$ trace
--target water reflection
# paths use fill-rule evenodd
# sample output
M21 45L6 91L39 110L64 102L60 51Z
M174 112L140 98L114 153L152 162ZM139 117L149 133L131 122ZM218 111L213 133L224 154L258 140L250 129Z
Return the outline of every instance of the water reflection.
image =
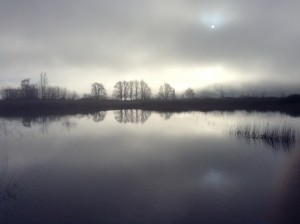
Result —
M210 223L214 224L225 223L266 223L264 218L271 205L271 192L274 185L274 179L295 149L288 153L274 153L263 144L257 145L258 150L244 150L252 149L252 145L241 145L232 140L229 134L229 129L242 121L251 124L268 119L269 125L279 121L298 126L300 122L298 118L282 117L278 114L214 113L162 113L153 113L136 110L122 110L95 113L88 115L65 116L57 119L41 118L26 119L31 128L25 127L21 119L0 119L0 139L6 139L7 145L1 159L1 202L2 210L10 210L14 216L21 215L22 219L12 219L0 213L0 223L137 223ZM40 170L38 178L33 178L24 167L35 167L36 160L48 166ZM46 134L39 127L45 123L48 128ZM22 210L12 206L16 203L24 205ZM16 131L23 135L21 140L16 139ZM132 123L144 123L144 125L122 125ZM161 118L171 117L166 123ZM10 176L18 172L18 176ZM7 180L13 180L10 185Z
M92 118L94 122L99 122L104 121L105 117L106 117L106 113L108 112L105 111L100 111L96 113L94 113L92 114Z
M265 113L252 113L242 112L232 113L214 112L210 113L194 112L177 113L167 112L159 112L155 115L158 115L165 120L168 120L176 114L176 115L184 117L196 117L201 116L201 119L204 123L206 131L210 130L211 133L218 134L220 130L224 130L239 141L244 144L251 145L258 148L265 147L277 150L283 149L283 150L288 151L295 147L299 138L299 134L295 128L290 125L279 125L282 121L289 120L289 117L274 113L267 114ZM11 120L17 120L22 123L23 127L32 128L38 125L40 133L47 134L51 125L58 123L68 132L76 128L78 119L92 118L92 122L104 122L107 115L107 111L100 111L92 114L72 116L48 116L32 117L28 116L16 118L3 118L0 122L0 131L6 135L8 131L6 125L6 121ZM114 119L119 123L139 123L144 124L149 119L152 112L132 109L133 110L119 110L113 111ZM244 123L232 126L232 122L239 123L235 121L236 118L241 119L250 119L251 123ZM273 121L269 121L270 117L273 117ZM268 119L267 123L261 122L267 119ZM178 120L173 122L174 123L178 122Z
M300 209L299 205L300 197L299 191L300 187L300 178L299 174L300 170L300 147L294 151L283 167L282 171L281 171L279 176L276 180L273 194L271 210L269 213L271 223L273 224L300 223Z
M65 128L68 132L75 128L76 126L76 122L72 121L71 120L72 116L38 116L40 117L34 116L25 116L23 117L16 117L4 118L0 118L0 134L3 133L7 136L8 130L5 123L8 121L16 121L21 123L23 127L28 128L38 127L40 132L44 134L47 134L51 125L54 124L61 124L61 126Z
M25 173L19 174L21 173L13 173L9 172L8 160L8 154L6 148L5 143L0 145L0 151L0 214L3 213L8 213L12 210L19 206L19 201L18 199L20 194L23 190L23 183L26 178Z
M138 110L133 109L131 110L118 110L114 111L114 116L116 121L120 123L142 123L142 124L146 122L149 118L151 114L151 112L150 111Z
M61 123L62 126L69 132L77 126L77 123L73 121L69 120L71 119L65 118Z
M161 117L165 120L169 120L173 115L175 113L169 112L161 112L159 113Z
M4 119L0 119L0 137L2 135L7 136L8 132L6 121Z

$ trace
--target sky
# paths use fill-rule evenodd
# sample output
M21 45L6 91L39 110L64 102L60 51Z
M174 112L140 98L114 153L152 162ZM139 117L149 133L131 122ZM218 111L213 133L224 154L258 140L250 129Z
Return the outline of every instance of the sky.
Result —
M31 82L38 82L41 72L47 72L49 84L68 88L79 93L90 92L90 87L93 82L101 82L110 92L116 82L122 80L144 79L155 92L166 81L179 91L189 88L202 89L216 85L232 86L259 85L263 88L262 82L268 86L300 86L300 27L297 23L300 19L300 1L294 0L209 0L83 0L0 0L0 87L17 86L23 78L31 78Z

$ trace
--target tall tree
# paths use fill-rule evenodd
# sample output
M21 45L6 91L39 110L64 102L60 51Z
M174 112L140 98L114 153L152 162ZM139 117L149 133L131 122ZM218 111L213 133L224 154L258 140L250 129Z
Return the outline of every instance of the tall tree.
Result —
M136 100L140 99L140 86L138 81L136 79L134 82L134 99Z
M47 98L46 97L47 88L48 82L47 73L43 72L40 75L40 97L43 99Z
M151 95L151 90L147 83L143 80L141 80L140 83L140 92L141 100L145 100L150 99Z
M126 81L124 81L122 82L123 88L123 100L128 100L130 95L130 83Z
M135 80L136 81L129 81L131 82L123 81L122 82L120 81L118 82L114 85L113 96L115 99L124 100L143 100L150 99L151 95L151 90L147 83L144 81L143 80L139 81Z
M92 84L91 89L91 93L94 98L99 99L106 99L106 91L104 87L101 83L96 83L96 82Z
M123 85L124 84L120 81L118 82L114 85L113 94L113 98L117 99L122 101L123 99L123 88L124 90Z
M167 100L175 99L176 95L175 93L175 89L169 84L168 83L164 83L161 87L160 85L158 96L160 99Z
M129 98L131 101L134 100L134 81L130 81L129 84Z

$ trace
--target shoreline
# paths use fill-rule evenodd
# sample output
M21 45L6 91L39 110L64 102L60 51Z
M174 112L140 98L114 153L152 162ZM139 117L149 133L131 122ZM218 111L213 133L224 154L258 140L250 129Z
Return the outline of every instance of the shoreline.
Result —
M281 98L271 97L257 98L259 97L247 97L233 98L229 97L221 98L205 98L189 99L161 100L129 101L107 100L84 99L74 100L43 100L39 99L33 100L0 100L0 116L23 116L33 115L70 115L94 113L100 111L117 110L136 109L163 112L176 112L199 111L205 112L216 111L240 111L242 110L251 112L278 112L293 116L300 116L300 96L298 95Z

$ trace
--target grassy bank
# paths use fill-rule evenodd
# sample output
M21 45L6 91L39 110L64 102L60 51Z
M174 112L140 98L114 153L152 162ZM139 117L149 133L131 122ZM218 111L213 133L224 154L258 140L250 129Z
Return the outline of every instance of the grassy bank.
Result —
M296 116L300 115L300 97L275 98L271 97L267 98L245 97L241 98L209 98L201 99L183 100L181 99L164 101L162 100L134 101L100 100L85 99L75 100L14 100L10 101L4 100L0 100L0 115L4 116L23 115L36 115L69 114L81 114L90 113L102 110L136 109L140 109L154 111L166 111L170 112L191 111L202 111L206 112L213 111L232 111L239 110L268 112L269 111L276 111Z

